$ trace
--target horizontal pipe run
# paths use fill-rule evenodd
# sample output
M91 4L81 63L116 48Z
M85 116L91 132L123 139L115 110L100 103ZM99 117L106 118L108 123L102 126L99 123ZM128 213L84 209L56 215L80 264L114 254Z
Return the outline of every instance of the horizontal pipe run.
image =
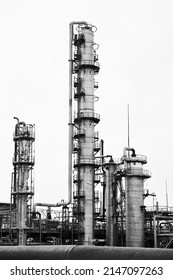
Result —
M97 246L88 246L66 245L54 245L50 246L16 246L12 247L10 246L0 247L0 259L3 260L64 260L122 260L173 260L173 250L169 249L145 248L139 248L119 247Z

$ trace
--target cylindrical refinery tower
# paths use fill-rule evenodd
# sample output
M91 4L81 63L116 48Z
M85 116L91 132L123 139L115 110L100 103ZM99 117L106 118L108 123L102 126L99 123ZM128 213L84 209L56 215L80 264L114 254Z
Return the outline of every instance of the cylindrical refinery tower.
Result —
M126 209L126 247L144 247L144 214L145 210L144 201L144 180L151 177L151 173L147 170L143 170L143 164L147 164L147 158L144 156L135 154L135 150L131 148L125 148L123 157L125 170L125 201L126 201L125 205Z
M12 174L11 199L11 209L12 213L11 224L11 229L18 230L18 245L26 245L26 231L30 226L30 221L32 202L32 198L34 194L34 180L33 176L34 160L35 162L34 155L35 127L35 126L30 124L26 124L23 122L19 122L19 118L15 118L17 119L17 123L15 127L15 131L13 136L14 144L14 154L13 161L14 171Z
M95 154L98 150L97 141L95 137L95 125L99 122L100 118L99 114L96 114L94 110L94 103L97 99L94 94L94 92L97 87L94 77L99 72L99 64L97 61L96 49L98 48L98 45L94 43L94 33L96 30L95 26L85 23L77 24L76 33L73 37L74 59L73 67L74 85L74 97L76 101L76 110L74 118L74 123L75 127L74 134L74 153L75 157L74 164L75 184L74 199L74 215L75 213L78 221L78 238L79 244L86 245L92 244L94 236L93 234L94 230L94 182L95 170L98 166L95 160Z

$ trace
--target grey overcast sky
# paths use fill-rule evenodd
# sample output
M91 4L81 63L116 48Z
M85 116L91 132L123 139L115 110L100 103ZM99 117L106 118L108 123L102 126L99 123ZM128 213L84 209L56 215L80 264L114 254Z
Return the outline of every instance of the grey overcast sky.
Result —
M11 172L13 171L12 158L14 150L13 133L16 122L13 117L17 117L22 121L36 125L36 138L35 147L36 151L35 178L35 202L56 202L67 198L68 135L68 69L69 25L71 21L83 20L91 23L97 27L95 35L95 42L99 44L98 52L100 65L100 71L96 78L99 83L99 88L96 93L100 100L96 103L96 113L100 113L101 121L96 128L100 133L100 138L104 140L105 146L105 154L112 154L114 158L120 158L127 143L127 104L130 104L130 144L138 153L147 156L149 162L144 168L152 171L152 178L145 182L145 188L157 194L157 199L160 205L166 205L166 179L169 196L169 205L173 207L173 146L173 102L172 98L173 84L173 2L168 0L161 1L157 0L89 0L85 1L73 0L56 1L52 0L0 0L0 120L1 126L0 149L0 176L1 202L8 202L10 198ZM152 205L152 200L148 197L146 204Z

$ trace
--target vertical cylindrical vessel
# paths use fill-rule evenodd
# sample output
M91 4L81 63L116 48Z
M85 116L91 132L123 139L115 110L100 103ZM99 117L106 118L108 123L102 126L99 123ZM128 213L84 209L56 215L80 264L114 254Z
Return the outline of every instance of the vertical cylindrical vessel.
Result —
M99 70L99 65L96 56L94 40L94 32L95 27L89 24L82 24L77 27L78 34L75 35L73 43L75 47L74 58L74 97L77 102L77 111L74 117L74 123L76 127L75 138L76 149L74 165L76 172L77 181L76 182L77 193L76 198L76 212L78 219L78 237L79 243L88 245L92 243L93 239L94 225L94 179L95 169L94 146L95 141L94 132L95 125L99 122L100 118L99 114L95 114L94 109L94 95L95 83L94 76Z
M26 231L30 226L29 221L30 223L30 218L32 202L32 198L34 194L34 184L33 171L35 159L34 156L34 146L33 144L35 140L35 125L26 124L18 121L16 125L13 138L15 145L14 143L15 148L13 160L13 164L14 168L11 192L11 208L13 213L12 218L11 225L12 225L11 229L16 228L18 229L18 245L26 245Z
M143 169L143 164L147 163L147 160L145 156L133 155L135 156L131 156L125 157L125 184L126 216L126 247L144 247L144 210L145 210L143 197L144 191L144 179L150 178L150 172Z
M115 234L115 228L114 221L115 211L114 206L115 208L114 202L115 198L114 195L114 191L113 187L114 183L114 174L116 165L112 159L106 164L106 245L109 246L114 246Z

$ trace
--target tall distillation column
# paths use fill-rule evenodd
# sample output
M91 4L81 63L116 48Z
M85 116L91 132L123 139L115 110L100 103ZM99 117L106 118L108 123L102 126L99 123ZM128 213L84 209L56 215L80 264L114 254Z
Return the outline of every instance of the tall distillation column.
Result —
M14 154L13 161L14 171L12 174L11 200L11 206L13 215L12 216L11 227L18 229L18 245L26 245L26 231L29 226L32 203L32 198L34 194L34 180L33 176L34 160L35 162L34 156L34 152L35 130L35 126L30 124L26 124L23 122L19 122L19 118L14 118L17 119L17 123L15 127L15 131L13 136L14 144Z
M144 247L144 208L145 210L144 201L144 180L151 177L151 173L147 170L143 170L143 164L147 164L147 158L144 156L135 154L135 150L131 148L124 148L124 155L123 160L124 158L125 178L125 184L126 216L126 247ZM126 156L126 150L128 150L128 154ZM130 156L129 150L132 152Z
M85 23L77 25L77 34L75 34L73 38L74 52L73 75L74 75L74 97L77 103L76 106L76 112L74 118L74 123L75 127L74 138L75 162L74 160L75 185L76 191L75 190L74 201L76 201L76 206L74 210L78 220L78 240L80 244L85 245L91 244L93 239L94 225L94 180L95 170L97 167L97 163L94 156L95 146L96 148L95 129L95 125L100 121L100 115L95 113L94 108L94 102L96 99L94 95L94 91L97 86L94 77L99 71L99 64L97 61L96 49L98 45L94 43L94 33L96 29L93 25Z

